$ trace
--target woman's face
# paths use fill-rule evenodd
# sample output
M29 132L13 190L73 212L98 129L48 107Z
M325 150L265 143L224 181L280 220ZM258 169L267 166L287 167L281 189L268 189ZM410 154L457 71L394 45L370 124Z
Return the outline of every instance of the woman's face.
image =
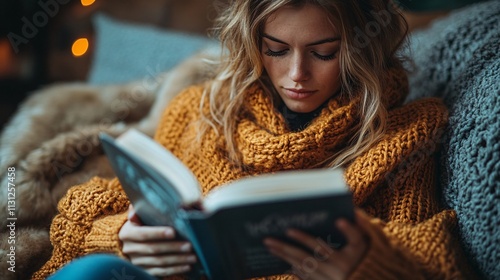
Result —
M338 54L340 49L340 35L328 20L326 12L314 5L307 4L299 8L288 6L282 7L269 17L264 26L261 50L263 65L279 95L290 110L300 113L307 113L315 110L338 91L340 87L340 74Z

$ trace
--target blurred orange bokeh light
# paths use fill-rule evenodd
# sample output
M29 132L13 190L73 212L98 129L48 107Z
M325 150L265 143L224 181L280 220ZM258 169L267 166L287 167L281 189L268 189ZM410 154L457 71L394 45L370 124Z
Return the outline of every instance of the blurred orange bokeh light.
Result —
M87 38L80 38L75 41L72 46L72 52L75 57L81 56L85 54L87 51L89 47L89 42Z
M92 5L95 1L96 0L81 0L81 4L84 6L88 6Z

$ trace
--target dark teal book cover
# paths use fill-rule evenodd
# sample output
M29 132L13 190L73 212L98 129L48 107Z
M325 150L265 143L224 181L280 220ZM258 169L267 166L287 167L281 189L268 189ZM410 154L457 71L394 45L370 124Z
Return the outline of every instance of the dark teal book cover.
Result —
M140 137L132 139L143 143L126 146L126 142L120 143L110 136L103 134L100 137L103 148L123 188L144 224L154 226L172 226L179 232L180 238L190 241L200 261L189 276L190 279L199 279L203 275L214 280L233 280L289 273L293 272L291 266L269 253L263 243L264 238L273 237L302 247L286 237L285 231L290 228L298 229L322 239L323 244L335 249L342 247L346 240L334 226L334 221L341 217L353 221L354 217L351 194L343 181L342 172L338 170L292 171L288 173L272 174L237 180L219 188L212 197L200 197L196 207L186 204L179 188L173 183L180 181L171 180L149 159L161 151L147 155L132 151L133 147L142 147L152 145L159 149L163 148L151 140ZM179 171L179 162L173 159L160 161L162 165L178 165L173 169ZM301 195L289 195L289 190L299 190ZM184 185L194 182L189 178ZM174 157L169 153L162 156Z

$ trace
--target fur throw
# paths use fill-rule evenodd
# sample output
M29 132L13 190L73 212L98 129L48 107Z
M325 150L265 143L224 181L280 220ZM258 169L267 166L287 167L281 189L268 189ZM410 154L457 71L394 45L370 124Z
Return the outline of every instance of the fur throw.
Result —
M70 187L87 181L94 176L113 177L114 175L100 146L98 135L102 131L116 137L129 128L134 127L152 136L164 108L173 96L189 85L201 82L213 76L213 65L206 63L203 58L213 58L217 51L213 49L207 49L192 57L173 69L158 76L145 78L139 81L123 85L93 86L78 83L72 84L54 85L34 93L24 102L2 132L0 139L0 166L2 182L7 182L7 171L9 167L15 167L15 244L8 244L9 232L1 231L0 254L1 258L0 271L8 274L1 279L28 279L34 271L38 270L49 257L52 250L48 232L58 202ZM0 189L0 208L5 210L0 212L0 226L6 229L8 214L7 186ZM15 273L8 273L9 264L6 260L10 246L15 246Z

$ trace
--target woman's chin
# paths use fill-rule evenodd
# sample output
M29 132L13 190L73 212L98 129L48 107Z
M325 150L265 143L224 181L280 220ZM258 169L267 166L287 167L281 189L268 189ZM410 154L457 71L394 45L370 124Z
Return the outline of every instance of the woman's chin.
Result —
M299 102L285 102L286 107L290 110L296 113L308 113L312 112L318 108L319 107L309 103Z

